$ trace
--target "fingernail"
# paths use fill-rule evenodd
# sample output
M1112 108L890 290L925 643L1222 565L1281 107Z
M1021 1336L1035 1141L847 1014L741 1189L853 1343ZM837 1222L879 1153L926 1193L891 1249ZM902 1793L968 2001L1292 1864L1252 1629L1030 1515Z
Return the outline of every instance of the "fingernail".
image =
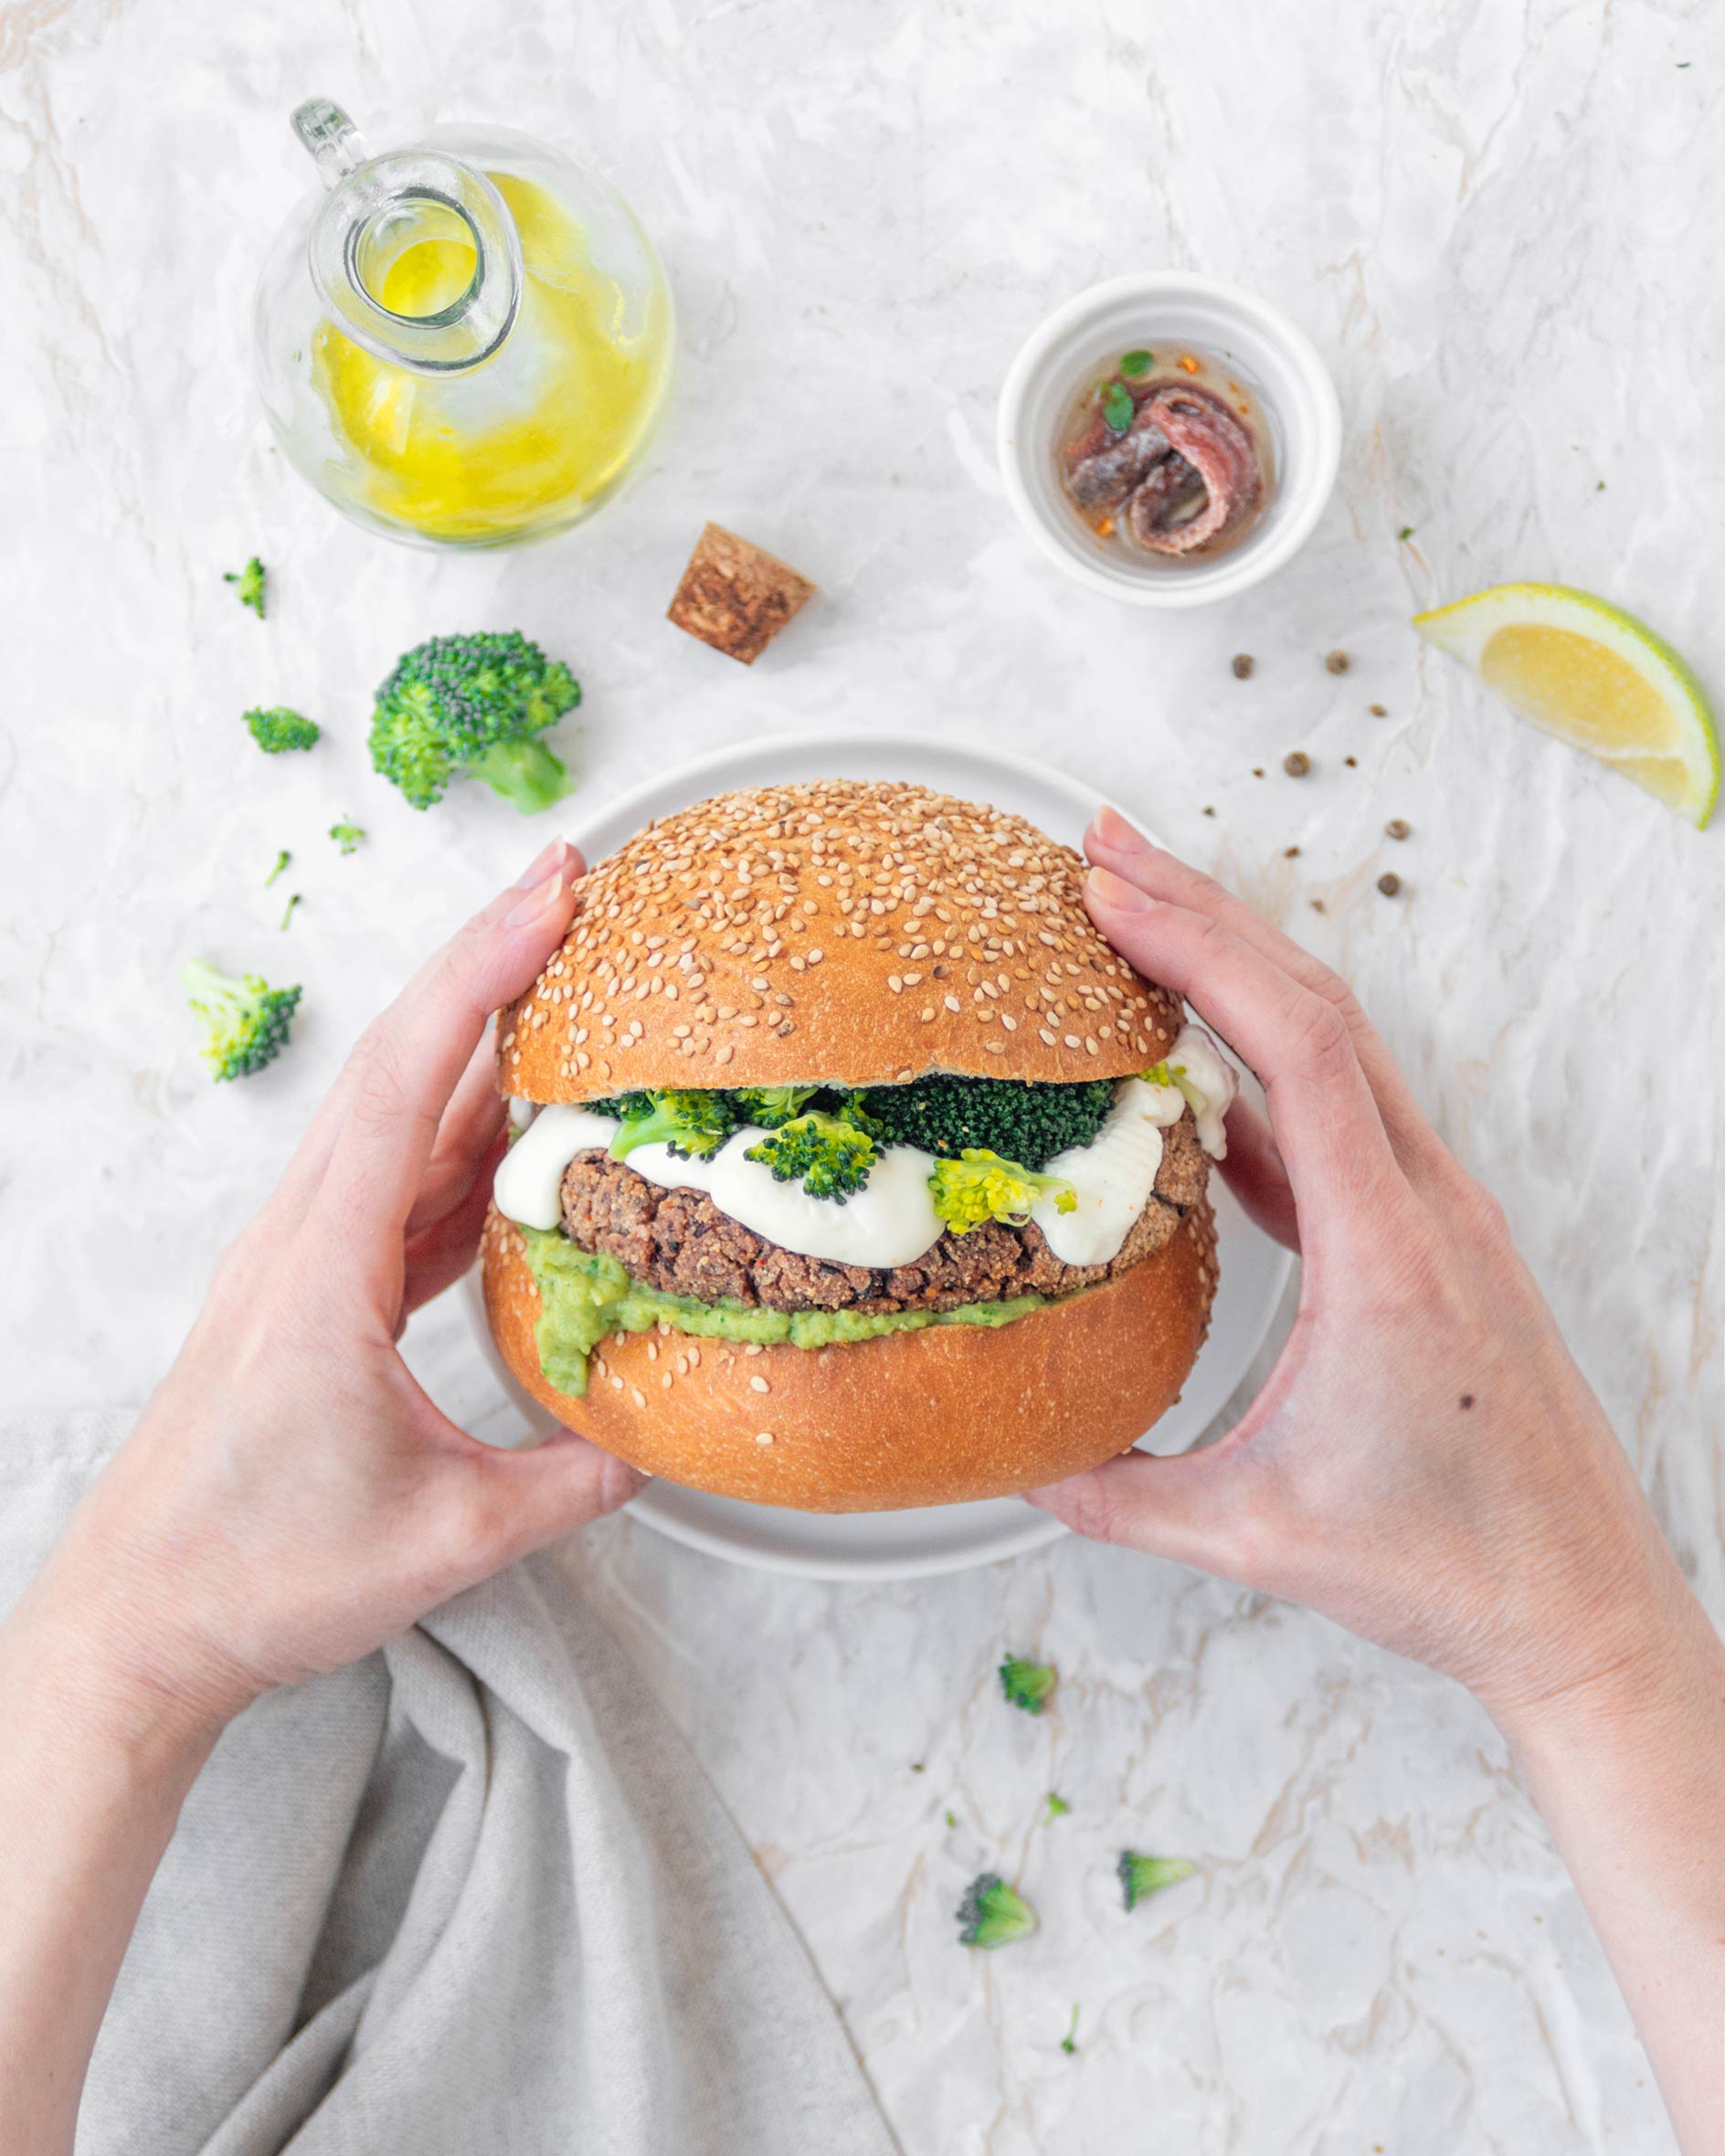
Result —
M1151 910L1156 902L1147 893L1104 867L1093 867L1089 872L1085 885L1086 895L1095 903L1125 913L1143 913Z
M1143 853L1150 850L1150 842L1129 820L1112 806L1104 805L1093 819L1092 829L1099 843L1112 851L1122 852Z
M566 888L560 870L533 891L505 916L504 925L510 926L525 926L542 918L563 895Z
M567 840L559 838L551 841L534 859L512 888L525 891L540 885L554 868L561 869L563 857L567 848Z

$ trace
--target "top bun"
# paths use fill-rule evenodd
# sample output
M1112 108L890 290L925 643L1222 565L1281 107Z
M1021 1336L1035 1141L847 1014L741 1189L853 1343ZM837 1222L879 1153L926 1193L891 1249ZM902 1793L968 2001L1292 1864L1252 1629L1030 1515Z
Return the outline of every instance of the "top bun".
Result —
M1124 1077L1165 1056L1182 1020L1179 999L1140 978L1100 936L1082 905L1083 858L1019 818L910 785L828 781L726 793L650 825L580 880L577 910L565 942L528 993L501 1016L499 1088L538 1103L577 1102L645 1087L732 1087L818 1081L835 1086L906 1083L931 1072L1042 1082Z

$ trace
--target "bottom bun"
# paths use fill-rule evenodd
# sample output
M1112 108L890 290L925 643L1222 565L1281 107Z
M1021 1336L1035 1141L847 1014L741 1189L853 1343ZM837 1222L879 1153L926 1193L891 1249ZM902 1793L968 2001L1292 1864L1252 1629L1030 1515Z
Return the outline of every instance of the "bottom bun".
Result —
M1043 1485L1093 1466L1131 1446L1176 1400L1206 1332L1216 1278L1214 1221L1206 1200L1155 1253L1116 1280L1000 1327L939 1326L815 1349L699 1339L670 1330L606 1337L591 1355L587 1396L578 1400L554 1390L541 1370L534 1335L541 1303L519 1233L493 1210L483 1236L482 1270L486 1311L501 1354L521 1385L566 1426L647 1473L736 1499L814 1512L885 1510L980 1499Z

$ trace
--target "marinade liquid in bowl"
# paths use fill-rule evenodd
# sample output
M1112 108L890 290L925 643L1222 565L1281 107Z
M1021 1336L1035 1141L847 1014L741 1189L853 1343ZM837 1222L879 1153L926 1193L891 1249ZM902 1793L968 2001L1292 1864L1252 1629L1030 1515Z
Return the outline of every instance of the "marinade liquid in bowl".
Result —
M1082 371L1053 433L1052 449L1060 495L1096 546L1125 565L1157 570L1207 564L1233 551L1258 527L1275 495L1276 468L1271 417L1261 393L1236 363L1191 345L1148 342L1099 353Z

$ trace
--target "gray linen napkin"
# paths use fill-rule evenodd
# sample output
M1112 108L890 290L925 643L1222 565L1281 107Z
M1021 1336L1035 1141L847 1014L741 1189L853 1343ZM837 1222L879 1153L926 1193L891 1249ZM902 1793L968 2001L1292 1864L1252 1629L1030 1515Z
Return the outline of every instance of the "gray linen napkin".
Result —
M804 1950L700 1770L611 1641L548 1564L532 1559L453 1601L361 1665L267 1697L229 1728L196 1787L144 1908L94 2056L78 2139L79 2156L889 2156L894 2144ZM0 1426L0 1608L11 1605L87 1480L130 1426L126 1416L94 1414Z

